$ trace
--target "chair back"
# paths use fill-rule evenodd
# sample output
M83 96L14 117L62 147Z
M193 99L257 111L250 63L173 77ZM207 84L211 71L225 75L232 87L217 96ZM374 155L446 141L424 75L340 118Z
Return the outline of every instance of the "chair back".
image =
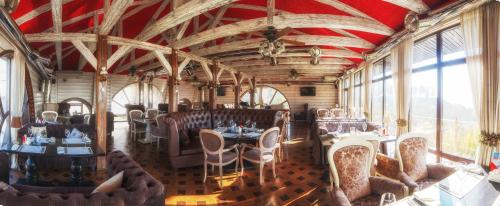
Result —
M47 122L57 122L58 113L54 111L43 111L41 115L42 115L42 119Z
M201 129L199 133L199 135L201 143L205 156L210 155L217 155L222 154L222 152L224 148L224 140L221 134L213 130L207 129Z
M371 187L369 182L371 158L373 155L373 148L372 144L364 140L352 139L341 141L333 145L328 151L328 160L335 187L343 190L349 200L352 201L371 194Z
M267 130L262 133L259 139L259 145L261 152L271 152L275 149L277 148L279 139L279 133L280 129L277 127L273 127Z
M427 139L425 134L417 133L408 133L403 135L396 141L396 157L399 163L400 171L405 172L409 176L416 181L426 178L428 175L427 170L427 166L426 157L428 150L428 146Z
M85 114L83 120L84 118L83 123L86 124L90 124L91 115L89 114Z
M143 112L140 110L131 110L129 113L130 120L131 122L135 119L139 119L143 117Z
M328 109L318 109L316 110L317 118L319 119L326 118L324 117L329 117L330 113Z
M344 116L344 112L343 109L337 108L333 108L335 109L331 109L330 112L332 117L339 118L343 116Z
M148 116L148 118L155 119L156 119L157 116L159 112L157 109L148 109L146 112Z
M373 177L374 176L376 172L374 166L376 162L376 157L379 150L380 144L380 137L379 137L375 135L362 135L358 136L350 136L344 137L340 140L356 139L357 140L364 140L372 144L373 152L373 153L370 165L371 170L370 173Z

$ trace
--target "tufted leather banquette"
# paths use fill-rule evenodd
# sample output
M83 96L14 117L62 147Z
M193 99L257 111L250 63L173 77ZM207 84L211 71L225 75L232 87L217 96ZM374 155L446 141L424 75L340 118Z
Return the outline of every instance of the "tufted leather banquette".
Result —
M244 122L248 120L257 122L257 127L267 129L275 126L281 117L281 112L276 110L237 109L219 109L210 111L206 110L183 112L177 112L166 115L159 118L159 121L164 121L168 125L167 132L169 138L168 145L168 154L171 165L175 168L180 168L196 166L203 164L203 154L201 145L198 136L200 129L209 128L214 128L217 122L221 122L228 123L231 119L237 122Z
M75 205L102 206L102 205L125 206L157 206L164 205L165 190L163 184L154 178L148 173L137 163L128 156L119 151L113 151L108 154L107 159L107 166L109 178L124 169L124 177L122 187L115 191L110 193L104 193L100 192L92 194L94 187L43 187L23 185L16 185L10 186L4 182L0 182L0 205L17 205L22 206L41 205L66 205L70 206Z

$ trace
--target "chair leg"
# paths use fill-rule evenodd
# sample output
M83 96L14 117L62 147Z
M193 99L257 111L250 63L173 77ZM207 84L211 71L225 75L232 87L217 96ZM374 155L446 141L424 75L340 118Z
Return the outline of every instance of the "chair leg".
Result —
M208 162L204 161L204 174L203 183L207 182L206 181L207 175L207 163Z
M263 185L264 181L264 174L263 172L264 164L265 163L261 162L259 164L260 169L259 172L259 179L260 185Z
M160 140L160 138L156 137L157 145L157 150L159 150Z
M212 174L213 176L215 172L214 169L214 165L211 165L211 169L212 171L211 170Z
M238 171L238 161L239 163L238 159L236 159L235 164L236 165L235 168L235 173L239 172Z
M275 164L276 166L276 162L275 158L273 158L272 163L273 177L276 178L276 172L275 167L276 169Z
M221 188L223 185L223 169L222 165L219 165L219 169L220 183Z
M241 166L240 176L242 176L244 171L243 157L242 159L240 156L240 161L239 159Z

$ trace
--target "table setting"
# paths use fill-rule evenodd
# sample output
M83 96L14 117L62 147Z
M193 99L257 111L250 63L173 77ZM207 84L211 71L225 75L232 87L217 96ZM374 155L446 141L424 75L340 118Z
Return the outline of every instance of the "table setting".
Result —
M227 125L225 125L221 122L220 121L216 123L216 127L214 130L219 133L226 139L230 140L235 139L248 139L257 140L260 136L264 130L265 129L262 129L256 128L256 122L253 122L249 120L246 121L245 124L239 124L239 127L238 125L235 121L231 120L230 120Z

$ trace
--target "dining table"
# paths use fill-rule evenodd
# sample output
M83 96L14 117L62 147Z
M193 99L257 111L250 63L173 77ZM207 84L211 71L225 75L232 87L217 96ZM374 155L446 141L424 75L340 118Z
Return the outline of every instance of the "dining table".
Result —
M238 127L234 128L228 127L218 127L214 129L214 130L222 135L225 141L233 142L238 143L247 143L257 145L260 137L264 130L264 129L245 127L242 128Z
M136 140L139 141L141 143L146 144L150 144L154 142L152 137L151 136L151 128L153 124L156 124L156 120L153 118L146 117L144 118L139 118L133 119L134 125L132 126L135 126L137 124L141 124L146 126L145 129L144 138Z
M36 163L33 158L36 156L46 158L63 157L67 157L71 158L71 165L69 169L71 174L69 183L72 185L85 185L92 184L87 181L84 181L82 173L83 169L81 162L83 158L93 158L98 156L105 155L105 152L100 149L94 141L93 143L90 139L76 138L39 138L39 142L35 144L12 144L1 147L0 152L4 152L10 154L14 154L26 156L26 166L25 177L22 182L31 185L38 185L39 181Z

